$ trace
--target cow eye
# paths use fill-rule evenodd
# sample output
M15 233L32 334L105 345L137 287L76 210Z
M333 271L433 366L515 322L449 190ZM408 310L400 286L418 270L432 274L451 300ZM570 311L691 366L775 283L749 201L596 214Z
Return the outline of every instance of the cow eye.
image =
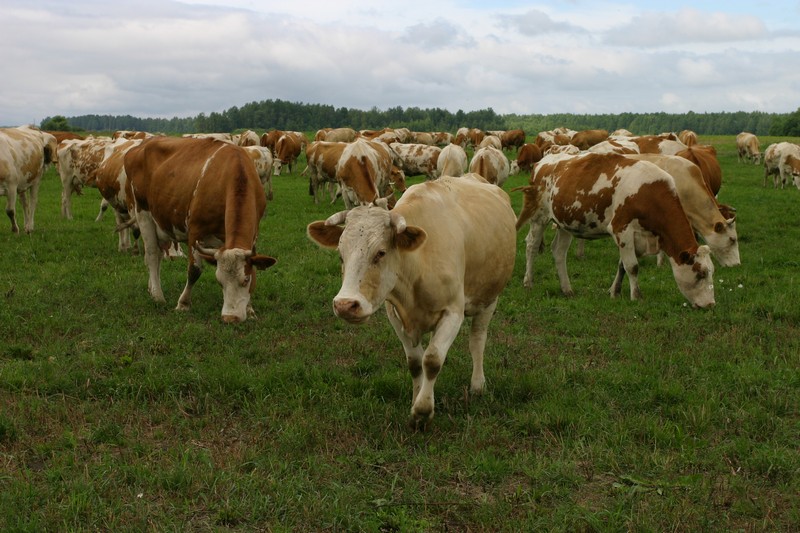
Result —
M376 254L373 260L373 264L377 264L386 254L385 250L379 250Z
M706 278L707 277L707 273L705 272L698 272L696 275L697 282L698 281L700 281Z
M251 280L251 276L250 275L246 275L244 278L242 285L244 287L250 286L249 285Z

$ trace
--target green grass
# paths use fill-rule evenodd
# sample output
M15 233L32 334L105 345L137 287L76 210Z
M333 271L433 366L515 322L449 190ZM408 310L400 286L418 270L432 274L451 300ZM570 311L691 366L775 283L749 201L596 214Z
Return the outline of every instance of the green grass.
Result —
M742 266L716 270L717 307L707 312L686 307L668 267L656 268L654 258L642 259L640 303L607 297L618 256L611 240L589 242L585 260L567 259L576 297L563 298L549 252L537 258L533 289L523 290L524 232L520 232L516 267L490 328L486 354L487 393L478 398L467 395L471 368L465 329L454 344L436 386L436 415L427 433L408 430L411 385L400 344L382 312L360 328L335 319L330 304L340 284L339 259L308 241L304 227L342 207L312 204L299 164L293 175L274 178L275 197L262 224L258 250L278 258L278 264L260 275L254 305L259 318L233 326L220 322L222 294L210 267L199 279L188 314L173 310L186 278L184 260L163 263L162 277L167 306L150 301L144 258L117 253L111 218L94 223L100 197L94 189L74 201L75 221L59 217L60 182L51 168L42 186L34 234L14 236L0 223L0 531L107 530L443 531L598 530L794 531L800 523L800 251L800 190L762 188L763 168L737 163L733 137L713 137L724 172L720 201L737 207ZM528 181L521 175L510 177L506 191ZM511 193L516 211L522 203L520 193Z

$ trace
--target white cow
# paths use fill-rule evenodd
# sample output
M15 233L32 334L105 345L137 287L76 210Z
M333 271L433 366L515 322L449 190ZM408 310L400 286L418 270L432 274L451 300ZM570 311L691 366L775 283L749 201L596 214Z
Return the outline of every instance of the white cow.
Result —
M333 301L333 310L338 317L355 324L365 323L385 302L388 317L403 346L413 383L411 422L413 427L424 428L434 414L434 384L465 317L472 317L469 345L473 361L471 392L478 393L484 389L483 357L488 325L496 308L498 297L510 278L514 265L516 243L513 212L508 196L504 191L477 178L443 177L409 187L392 211L374 205L362 206L310 224L307 229L309 237L323 247L339 250L342 261L342 286ZM423 346L423 335L433 332L427 348Z
M500 187L504 184L510 173L510 162L501 149L490 146L479 149L475 152L469 166L469 172L473 172L479 174L488 181L495 184Z
M764 180L764 187L766 187L768 176L772 175L774 188L778 187L778 181L783 189L791 177L796 185L800 190L800 145L789 142L782 142L769 145L764 153L764 165L765 169Z
M441 149L437 162L437 176L460 176L467 172L468 165L468 157L466 152L459 144L451 143Z

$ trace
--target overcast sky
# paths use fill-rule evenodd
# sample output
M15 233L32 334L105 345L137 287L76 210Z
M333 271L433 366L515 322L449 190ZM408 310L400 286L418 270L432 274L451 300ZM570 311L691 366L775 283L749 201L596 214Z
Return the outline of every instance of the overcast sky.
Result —
M38 123L47 116L101 114L172 118L193 116L269 99L363 109L401 106L470 111L491 107L499 114L759 111L789 113L800 107L800 0L635 1L399 0L252 0L0 0L0 125Z

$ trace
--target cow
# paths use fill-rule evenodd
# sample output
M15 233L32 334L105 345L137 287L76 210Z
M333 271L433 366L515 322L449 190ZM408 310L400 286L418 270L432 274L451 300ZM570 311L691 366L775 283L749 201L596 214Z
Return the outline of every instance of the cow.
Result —
M696 132L686 129L681 131L678 135L678 140L687 146L692 146L698 142L698 138Z
M351 128L342 127L340 128L336 128L326 132L321 140L332 142L353 142L358 136L358 132Z
M595 129L591 130L584 130L576 132L571 139L569 143L577 147L581 150L588 150L593 146L608 139L609 135L608 131L604 129Z
M483 148L489 146L493 147L499 150L502 150L502 143L499 136L488 134L490 135L485 135L477 147L477 149Z
M388 145L397 156L400 167L406 176L424 175L429 179L435 179L437 175L437 162L441 152L441 148L429 145L416 143L412 144L396 143Z
M85 139L85 136L78 134L74 132L69 132L48 130L45 132L55 136L56 140L59 145L66 140L81 140Z
M132 148L139 145L142 141L141 139L129 139L121 135L113 142L106 145L102 160L94 173L94 182L102 197L101 211L97 216L96 221L100 220L107 206L111 206L114 211L118 236L118 251L138 253L138 246L132 248L131 227L135 221L133 217L133 199L127 195L127 177L124 167L124 156Z
M412 143L426 145L430 146L434 145L434 139L432 134L428 132L411 131L411 139Z
M711 145L693 144L675 154L676 155L687 159L699 167L706 183L714 196L717 196L721 188L722 178L722 170L716 154L716 149Z
M287 132L282 135L277 141L274 148L273 167L275 176L279 176L284 166L288 168L290 175L293 169L294 164L301 153L302 147L300 142L296 136L292 135Z
M285 132L282 130L271 130L261 135L260 140L260 145L269 148L273 153L275 150L275 146L278 140Z
M18 195L23 209L24 231L28 234L33 233L35 212L38 201L38 193L45 167L55 161L58 143L54 136L30 125L11 128L0 128L0 194L7 196L6 213L10 220L12 233L19 233L19 227L16 221L16 203Z
M502 149L506 150L510 150L513 148L519 149L525 142L525 131L520 129L505 130L500 137Z
M469 346L473 362L470 390L477 394L484 390L483 357L489 323L497 306L499 296L512 275L516 252L514 213L505 192L477 177L442 177L410 187L391 211L375 205L362 206L307 225L307 236L324 248L338 249L342 262L342 286L332 302L335 315L353 324L363 324L385 303L388 318L403 346L412 380L413 390L410 422L413 428L424 429L434 415L434 385L450 348L466 316L471 318ZM424 348L422 336L432 331L428 346Z
M389 147L382 143L363 139L358 139L352 143L348 143L342 152L336 167L336 178L343 190L342 194L345 205L348 209L356 205L370 204L380 197L384 197L393 194L393 162ZM402 189L406 187L402 182Z
M466 173L468 166L468 157L466 152L462 147L455 143L451 143L441 149L437 162L437 167L436 172L437 176L452 176L457 177Z
M306 152L307 164L307 170L309 174L309 193L313 198L315 204L319 203L319 192L323 183L336 184L336 168L342 153L348 143L340 142L315 141L308 145ZM335 196L332 193L332 201Z
M255 315L251 302L252 294L256 286L256 269L265 269L275 264L274 257L258 254L255 248L261 219L266 207L265 192L251 159L243 148L211 139L193 139L154 137L129 150L123 161L128 180L129 193L133 199L136 220L141 232L149 275L148 290L156 302L165 302L160 279L160 265L163 248L175 241L188 243L188 265L187 282L175 309L183 311L190 309L192 287L199 277L204 260L216 265L216 277L223 290L222 320L226 323L239 322Z
M638 256L663 249L669 258L679 290L694 307L707 308L715 304L713 282L714 267L708 245L699 245L679 199L673 179L668 173L648 161L638 161L621 154L597 154L588 152L577 156L559 154L543 158L535 167L529 185L521 188L524 192L523 207L517 219L517 229L530 222L530 228L526 240L526 269L523 283L527 288L532 285L532 262L541 245L544 228L553 221L558 228L552 247L562 292L568 296L573 294L566 268L566 256L573 235L586 240L613 236L620 252L617 275L609 291L612 297L619 297L623 276L628 272L631 300L642 298L638 283Z
M637 136L630 139L638 145L640 153L649 153L667 155L674 155L678 152L686 148L686 145L679 141L675 134L669 133L667 134Z
M61 205L61 215L69 220L74 219L71 207L71 196L73 192L81 196L84 187L91 187L96 188L96 173L106 154L106 147L115 142L109 137L90 137L83 140L68 140L63 142L57 151L58 163L58 170L62 186Z
M440 147L445 147L453 142L455 138L454 134L447 132L442 131L438 132L432 132L434 144Z
M684 211L694 231L701 236L709 246L712 254L723 267L740 265L740 256L738 246L738 238L735 225L735 216L725 219L715 196L709 188L699 167L684 157L678 156L665 156L654 154L637 154L628 156L632 159L651 162L671 175L675 183L677 193ZM691 145L690 148L700 145Z
M184 138L197 138L199 139L208 138L230 143L235 144L233 137L230 133L194 133L192 134L185 134L181 136Z
M525 143L519 148L515 162L516 162L516 171L510 173L516 174L522 171L530 172L535 164L542 159L543 155L541 148L534 143Z
M257 145L242 146L250 156L254 164L263 187L264 187L267 200L273 201L273 189L271 177L274 171L274 160L269 148Z
M590 147L587 151L595 153L606 153L629 154L635 154L639 153L639 148L637 144L629 140L622 138L609 138Z
M747 132L741 132L736 137L738 159L739 163L749 161L756 165L760 164L761 158L760 148L758 139L754 134Z
M248 129L243 132L237 136L236 140L236 144L243 147L254 146L260 146L260 137L257 133L253 131Z
M509 161L502 150L492 147L485 147L477 150L469 164L469 172L477 173L489 182L501 187L509 176L510 170L510 165Z
M773 176L773 184L774 188L778 187L779 180L782 190L788 182L790 177L793 178L794 183L799 190L800 188L800 145L789 142L782 142L769 145L764 153L764 182L763 186L766 187L768 176Z

